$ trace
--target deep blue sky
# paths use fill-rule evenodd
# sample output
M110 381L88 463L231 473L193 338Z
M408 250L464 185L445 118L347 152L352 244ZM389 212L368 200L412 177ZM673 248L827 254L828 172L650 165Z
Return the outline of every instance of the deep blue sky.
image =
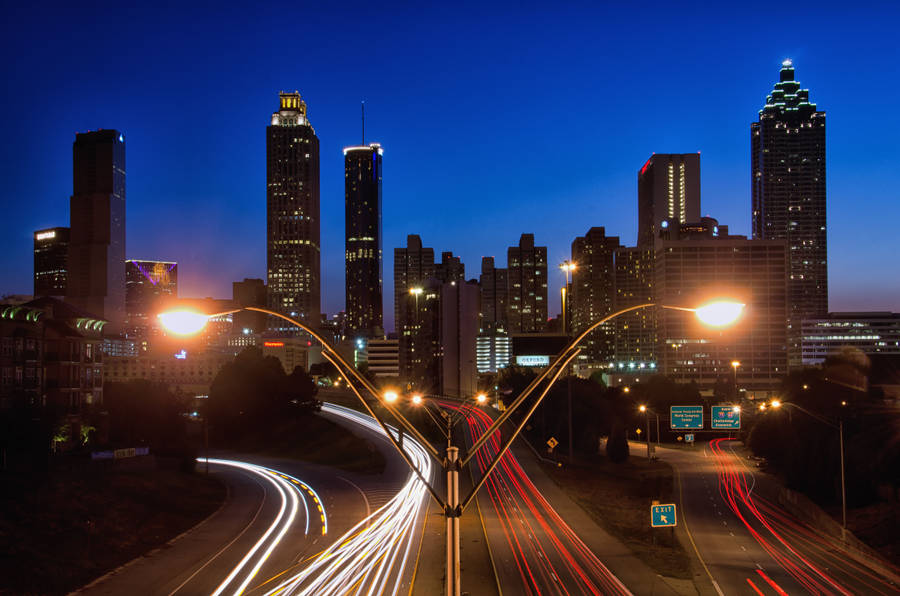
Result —
M343 146L359 143L359 101L367 104L367 140L384 144L384 270L386 319L392 319L392 254L410 232L422 235L425 245L462 255L468 277L477 277L482 255L494 255L504 265L506 249L527 231L548 248L551 265L567 258L572 239L597 225L633 245L636 233L636 172L652 152L702 152L702 210L743 235L750 233L749 130L786 57L793 58L798 78L828 118L828 229L831 310L900 310L900 281L896 229L900 216L900 96L897 4L751 3L742 8L680 3L587 3L558 8L540 2L487 7L475 4L293 3L278 5L212 3L201 5L66 2L34 10L8 4L0 34L3 79L0 190L5 215L0 221L0 294L32 292L32 230L67 223L74 132L117 127L127 135L127 257L179 261L180 295L230 297L232 280L265 276L265 130L280 90L300 90L321 143L323 309L330 314L343 308ZM557 295L563 274L552 270L552 295Z

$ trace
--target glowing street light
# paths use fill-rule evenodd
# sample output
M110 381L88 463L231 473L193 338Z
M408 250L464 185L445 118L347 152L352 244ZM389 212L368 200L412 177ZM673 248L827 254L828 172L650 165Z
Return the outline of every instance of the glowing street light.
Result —
M394 391L386 391L383 396L385 401L390 403L395 402L398 398L398 394Z
M419 394L414 394L411 399L412 403L416 405L420 405L421 404L423 399L421 395Z
M479 404L483 404L487 401L487 397L484 393L480 393L476 395L476 400Z
M735 405L734 407L733 405L732 411L736 413L740 413L741 412L741 408L739 405Z
M640 405L639 407L639 411L643 413L643 411L644 413L647 409L645 405Z
M177 335L191 335L199 332L205 327L209 319L208 315L188 310L177 310L158 314L161 323L165 329Z
M772 400L771 405L772 408L778 408L782 405L780 401L776 399L774 400Z
M731 301L717 300L705 304L693 310L700 321L706 325L712 327L724 327L733 324L742 314L745 304ZM741 364L738 362L737 366Z

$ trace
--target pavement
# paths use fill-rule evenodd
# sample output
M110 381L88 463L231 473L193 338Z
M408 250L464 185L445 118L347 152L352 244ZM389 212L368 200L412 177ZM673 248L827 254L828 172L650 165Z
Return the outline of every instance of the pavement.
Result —
M686 546L696 555L718 594L889 594L900 594L900 588L888 574L857 556L837 539L794 517L775 503L771 496L779 491L776 479L751 467L740 449L740 442L719 439L688 449L657 448L658 457L674 466L679 486L678 511L689 541Z

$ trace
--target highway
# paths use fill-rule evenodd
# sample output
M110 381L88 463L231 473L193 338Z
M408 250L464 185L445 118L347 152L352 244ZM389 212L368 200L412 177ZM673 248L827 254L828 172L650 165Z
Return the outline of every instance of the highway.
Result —
M660 448L657 452L661 459L674 465L679 478L680 494L680 519L687 529L691 544L719 594L785 595L790 594L840 595L859 594L900 594L900 587L892 581L890 575L844 546L841 542L801 521L770 500L763 497L757 483L762 481L735 450L738 442L725 439L715 439L701 447L691 450Z
M627 587L602 563L548 502L527 475L511 452L507 452L482 489L485 498L481 501L485 524L495 568L502 591L509 594L631 594ZM478 408L463 406L466 433L470 444L485 432L492 421L490 416ZM475 480L483 473L500 447L499 430L475 456ZM456 410L461 406L452 402L441 402L441 407Z
M339 406L324 405L323 415L350 426L354 432L375 439L388 460L384 475L369 478L290 460L279 460L210 458L210 472L219 476L228 486L228 495L222 507L209 518L173 541L92 582L76 593L92 595L149 594L171 596L179 594L384 594L408 591L423 524L425 489L390 445L382 430L367 416ZM423 448L407 437L403 445L428 479L433 473Z

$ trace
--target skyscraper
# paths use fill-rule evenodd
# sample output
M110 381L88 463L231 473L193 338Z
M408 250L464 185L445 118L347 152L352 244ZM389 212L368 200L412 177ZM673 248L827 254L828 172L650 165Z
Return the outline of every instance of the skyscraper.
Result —
M547 246L534 246L534 234L522 234L518 247L508 247L508 285L509 289L508 320L510 333L532 333L545 331L548 315L547 298L548 294L547 275Z
M642 167L638 174L638 246L651 246L660 229L669 225L697 221L700 217L700 153L689 153L687 154L653 154Z
M809 101L809 91L794 80L794 69L790 60L784 60L779 78L759 115L758 121L751 124L752 210L753 238L767 240L782 239L787 241L789 260L788 283L788 336L790 365L798 367L801 363L800 341L802 320L825 317L828 307L826 212L826 114Z
M654 308L644 308L616 317L615 346L615 367L627 370L632 364L635 369L642 363L650 370L656 370L657 352L656 313ZM616 311L629 307L653 302L654 272L654 253L651 247L619 247L615 252L615 300L614 307Z
M494 257L482 257L481 275L479 281L481 289L482 330L486 333L490 333L499 331L505 332L507 328L508 280L508 270L504 268L495 268L494 263Z
M572 284L569 305L571 321L570 328L573 335L578 335L594 323L613 312L615 297L615 252L619 245L619 237L606 235L604 227L593 227L582 237L577 237L573 242L571 248L571 258L576 266L572 273ZM584 344L585 350L579 357L595 362L607 362L614 356L614 324L611 322L596 330L587 337Z
M435 275L441 282L445 283L453 281L465 281L465 267L459 256L454 256L451 251L444 251L441 256L441 262L435 265Z
M320 320L320 244L319 141L306 115L306 106L299 93L279 93L280 107L272 115L266 138L267 186L267 282L269 307L278 312L297 318L311 325L318 325ZM277 330L287 333L295 333L297 328L286 323L277 322Z
M123 135L118 130L99 130L77 134L73 147L73 193L70 199L70 237L68 265L67 299L77 307L97 317L110 321L112 330L119 331L124 323L125 315L126 185L125 144Z
M55 296L62 297L66 295L68 268L68 256L70 236L70 229L65 226L35 231L34 236L34 297L47 296Z
M348 332L352 335L374 337L383 335L382 272L382 150L379 144L373 143L366 146L344 148L345 170L345 242L346 280L345 291Z
M149 350L149 342L158 330L156 315L166 299L177 298L177 262L138 260L127 260L125 264L126 276L126 316L125 333L128 340L134 340L141 351Z
M395 323L399 339L401 377L411 382L421 382L428 376L432 376L432 383L438 381L431 361L434 346L439 330L439 316L440 284L435 278L434 250L423 246L419 235L408 235L407 248L394 248L394 293Z

